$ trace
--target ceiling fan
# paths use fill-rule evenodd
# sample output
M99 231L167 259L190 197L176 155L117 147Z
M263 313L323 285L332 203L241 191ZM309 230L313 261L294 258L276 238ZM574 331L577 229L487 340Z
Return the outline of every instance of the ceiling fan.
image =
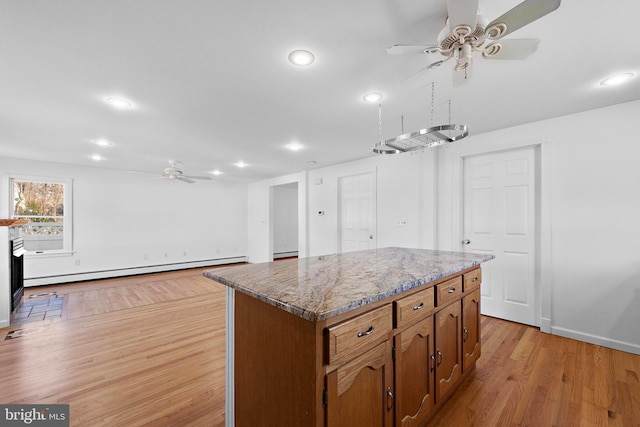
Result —
M176 167L179 162L173 161L169 161L170 167L164 168L161 174L157 174L145 172L141 172L129 171L132 173L136 173L153 175L157 178L166 178L172 183L175 181L181 181L190 184L197 182L193 180L210 180L213 178L206 176L196 176L184 175L182 171Z
M388 54L439 54L445 58L437 60L419 71L436 68L452 58L456 60L454 71L464 71L464 77L471 64L473 52L480 52L483 58L490 59L524 59L536 50L539 43L539 39L514 39L502 40L505 36L557 9L560 5L561 0L526 0L497 18L490 22L487 18L478 13L478 0L447 0L447 8L448 16L444 27L437 36L437 45L410 45L396 44L387 49Z

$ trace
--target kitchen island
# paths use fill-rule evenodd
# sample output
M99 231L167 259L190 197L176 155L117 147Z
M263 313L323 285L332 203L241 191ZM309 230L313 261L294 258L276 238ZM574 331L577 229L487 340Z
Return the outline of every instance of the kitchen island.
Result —
M424 425L472 371L480 354L480 263L493 259L492 255L400 248L381 249L207 270L204 275L227 286L227 399L226 414L227 426L359 426Z

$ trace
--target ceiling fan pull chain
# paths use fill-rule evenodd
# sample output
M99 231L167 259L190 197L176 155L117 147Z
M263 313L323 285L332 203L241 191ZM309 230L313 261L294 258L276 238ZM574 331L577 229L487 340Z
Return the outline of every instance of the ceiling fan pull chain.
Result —
M382 129L382 107L380 103L379 106L379 115L378 113L379 119L379 137L381 144L385 145L384 144Z
M431 97L430 116L430 126L433 126L434 122L434 98L435 86L435 82L432 82L431 89Z

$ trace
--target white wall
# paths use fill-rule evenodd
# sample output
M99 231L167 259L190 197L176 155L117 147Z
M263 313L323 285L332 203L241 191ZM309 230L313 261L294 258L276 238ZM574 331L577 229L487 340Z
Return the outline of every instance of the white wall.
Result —
M274 255L283 254L297 255L298 249L298 184L291 184L279 185L273 187L273 251Z
M28 284L57 283L70 280L85 273L100 272L105 276L116 275L119 270L159 266L170 266L162 269L179 268L187 263L203 262L211 266L215 260L243 260L247 252L247 185L218 181L201 181L194 184L171 183L121 171L61 164L20 160L0 157L0 173L4 176L0 208L2 217L9 217L7 176L13 174L73 179L73 254L69 256L38 256L25 258L25 277Z
M541 144L543 259L542 284L543 320L548 322L552 333L612 347L640 354L640 251L637 246L640 238L640 170L638 163L640 152L635 125L640 113L640 101L628 103L474 136L467 143L466 153L489 152L525 144ZM451 149L439 152L438 199L438 246L442 249L459 250L455 219L460 191L456 164L465 151Z
M338 186L341 177L371 172L376 176L376 207L377 247L399 246L404 247L428 248L433 247L434 241L433 221L435 213L435 196L434 153L428 150L418 152L369 157L364 159L309 171L309 255L321 255L338 252L339 235ZM397 226L401 219L407 224L402 227ZM325 211L323 216L318 215L317 211Z

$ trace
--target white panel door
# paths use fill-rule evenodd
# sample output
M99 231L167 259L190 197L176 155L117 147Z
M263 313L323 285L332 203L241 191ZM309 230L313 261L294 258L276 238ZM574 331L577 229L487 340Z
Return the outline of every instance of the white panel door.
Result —
M364 174L339 178L340 221L340 252L349 252L376 248L375 227L375 187L373 173Z
M526 148L464 158L463 220L462 247L464 251L495 254L496 259L483 265L483 279L481 287L481 306L483 314L539 327L538 302L535 267L536 263L536 231L535 150L532 146Z

